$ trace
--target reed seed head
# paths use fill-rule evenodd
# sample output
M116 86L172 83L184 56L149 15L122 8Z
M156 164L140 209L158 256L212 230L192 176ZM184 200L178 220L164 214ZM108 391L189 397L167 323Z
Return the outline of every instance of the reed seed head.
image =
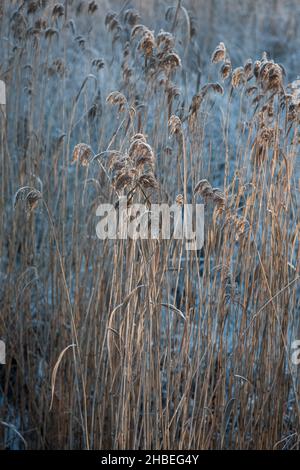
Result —
M215 64L225 60L226 55L226 51L225 44L222 42L221 41L214 51L211 58L211 62Z

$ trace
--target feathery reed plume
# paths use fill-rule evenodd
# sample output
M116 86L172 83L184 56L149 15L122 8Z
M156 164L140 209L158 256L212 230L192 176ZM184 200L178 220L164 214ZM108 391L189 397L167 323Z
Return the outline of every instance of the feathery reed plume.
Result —
M255 93L256 91L257 93L258 87L256 86L251 86L247 87L245 91L247 95L251 95Z
M144 53L145 57L151 57L153 53L153 51L156 45L155 44L155 38L153 32L148 29L146 29L142 34L142 36L138 44L138 50L142 51Z
M246 83L246 77L244 69L244 67L237 67L237 68L233 70L232 75L231 83L233 88L236 88Z
M172 51L175 45L175 40L174 36L170 33L163 30L160 30L156 37L156 41L157 47L164 51Z
M251 58L247 60L244 65L244 73L247 80L249 80L253 75L253 65L252 60Z
M139 36L141 36L148 32L150 30L147 27L141 24L136 24L132 29L131 34L131 38L132 40L138 37Z
M38 1L29 1L28 3L27 10L27 14L33 14L37 12L39 10L40 6L40 2Z
M148 165L152 167L154 164L154 155L150 145L145 142L144 139L137 139L132 141L132 143L129 148L128 154L135 164L136 168L138 168L147 164Z
M125 22L129 24L131 26L133 26L139 23L141 19L141 18L138 11L132 8L128 8L124 13L124 18Z
M161 59L160 60L160 66L169 71L181 66L181 60L178 54L173 51L174 52L165 53Z
M189 108L189 115L188 113L189 122L192 126L196 118L198 112L204 99L208 93L209 92L211 91L215 93L223 95L224 91L223 87L218 83L208 83L202 87L199 93L193 96L191 104Z
M300 79L285 85L285 70L276 57L283 57L291 77L297 65L298 51L289 40L284 49L280 34L276 40L259 26L254 42L251 34L239 45L240 31L234 31L237 21L246 29L271 23L274 31L284 25L286 38L296 38L297 0L281 1L278 9L261 8L258 20L248 0L242 10L226 0L209 5L207 13L194 19L184 5L195 6L195 0L175 0L163 18L163 1L151 9L147 2L86 0L17 0L0 2L2 49L0 68L1 223L0 228L0 338L9 340L6 366L0 368L0 449L61 449L299 449L300 401L294 360L299 350L292 351L293 340L299 337L299 209ZM242 58L242 50L257 50L261 33L276 54L274 60L265 53L258 60ZM239 46L230 56L223 42L212 53L208 48L216 38L219 17L224 20L218 31L226 36L232 27L231 44ZM197 235L202 208L196 202L204 202L204 246L187 242L189 228ZM130 6L138 3L151 22L143 24L139 12ZM189 204L197 207L190 226L186 225ZM111 2L117 10L106 15L100 7ZM243 65L233 71L233 58ZM129 230L125 236L122 220Z
M97 3L93 0L94 1L89 2L88 7L88 11L90 14L94 14L97 11L98 7Z
M143 174L139 177L138 182L143 188L148 189L157 189L158 185L158 183L153 173L149 173L147 174Z
M227 79L230 75L232 71L232 67L230 59L227 58L223 64L220 70L220 75L223 81Z
M128 106L127 100L125 96L122 93L118 91L114 91L109 94L106 99L106 102L112 105L114 105L118 106L118 111L120 112L124 112Z
M105 18L105 24L107 27L109 31L114 31L117 29L122 29L120 22L119 22L117 14L114 12L108 12Z
M133 191L132 196L134 191L138 186L145 189L157 189L158 184L154 174L155 160L153 151L150 145L147 143L145 135L141 133L137 133L131 137L128 152L123 153L123 152L116 150L111 150L102 152L93 158L97 160L107 156L106 163L108 170L113 172L112 185L118 194L128 188Z
M19 201L21 201L25 202L25 210L28 217L32 211L36 208L40 199L42 199L42 195L40 191L34 188L28 187L30 186L24 186L26 187L21 187L15 194L13 204L15 209Z
M292 91L289 95L287 94L284 95L285 99L285 103L286 101L288 105L288 111L287 118L289 122L300 122L300 80L295 80L287 86L287 89Z
M182 207L184 203L184 198L182 194L178 194L175 199L176 204L180 207Z
M58 39L59 35L59 31L57 29L49 27L45 31L45 38L48 39L52 39L55 35Z
M64 6L63 4L59 3L58 3L54 5L52 12L52 18L55 19L59 18L60 17L64 16L65 11Z
M194 189L194 194L196 195L198 194L206 201L212 200L218 207L219 208L224 208L226 199L224 193L218 188L213 188L210 183L205 179L201 179L196 185Z
M169 123L168 123L170 130L171 135L176 135L181 134L182 130L182 125L181 121L179 117L175 115L172 115L169 120Z
M105 20L105 25L107 28L109 32L113 33L113 46L116 42L116 41L120 40L122 31L123 31L123 28L118 18L118 15L114 12L110 12L106 15Z
M147 139L146 141L146 137L145 135L141 133L136 133L138 134L133 135L130 140L132 142L137 141L141 141L146 143Z

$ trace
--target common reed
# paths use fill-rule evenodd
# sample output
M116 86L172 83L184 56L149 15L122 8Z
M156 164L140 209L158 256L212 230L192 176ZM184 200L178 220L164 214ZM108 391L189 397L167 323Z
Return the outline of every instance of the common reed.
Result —
M205 20L201 21L191 2L177 1L167 7L165 20L151 19L148 2L65 1L2 1L0 14L1 46L0 77L7 85L7 106L1 106L1 168L0 245L1 249L0 336L7 344L6 365L0 365L0 448L42 449L298 449L300 440L299 369L292 361L292 342L300 338L299 150L300 86L290 67L261 50L258 57L242 57L216 31L217 12L212 10L209 2L200 2ZM131 202L182 204L196 202L205 204L205 242L202 250L187 252L181 240L99 240L96 235L97 205L110 202L116 208L123 194ZM245 2L246 13L230 1L231 12L249 18L248 29L256 19L250 2ZM208 23L212 27L203 38L200 27Z

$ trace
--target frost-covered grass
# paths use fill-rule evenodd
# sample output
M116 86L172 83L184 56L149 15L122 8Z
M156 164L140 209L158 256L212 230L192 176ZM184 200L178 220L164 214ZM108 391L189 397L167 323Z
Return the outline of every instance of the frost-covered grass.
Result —
M67 1L65 5L50 1L3 1L0 12L1 44L0 77L7 85L7 105L1 109L0 335L7 343L7 364L0 367L0 448L54 449L98 448L187 449L266 449L299 448L299 371L292 361L291 341L299 339L299 85L297 79L299 29L294 21L299 11L298 2L261 2L205 1L167 2ZM99 241L96 236L96 207L101 203L117 203L121 194L127 194L135 202L173 202L180 200L205 203L205 245L201 251L187 253L180 240ZM146 152L139 165L132 144Z

